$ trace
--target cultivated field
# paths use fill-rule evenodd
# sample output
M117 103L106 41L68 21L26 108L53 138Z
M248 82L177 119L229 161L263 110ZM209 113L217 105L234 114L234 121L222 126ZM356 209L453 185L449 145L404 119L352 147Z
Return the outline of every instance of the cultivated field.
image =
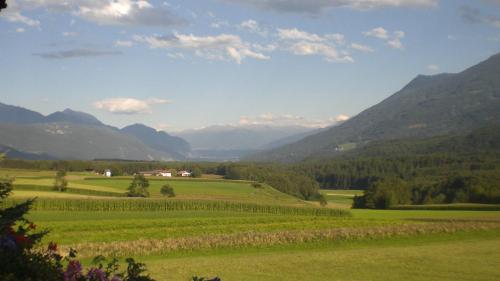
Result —
M249 182L214 179L170 179L150 178L150 191L153 198L131 199L123 196L132 178L122 177L109 179L83 173L69 173L69 190L63 193L52 191L53 173L44 171L36 172L12 170L0 172L15 177L14 201L35 196L40 197L29 216L40 228L52 231L43 242L57 241L63 251L74 247L87 262L97 254L121 257L133 256L148 265L151 274L159 280L189 280L193 275L218 276L225 280L499 280L500 276L497 262L500 258L500 211L436 210L348 210L350 199L359 192L324 190L331 207L321 208L277 191L271 187L253 188ZM158 191L166 181L173 186L177 196L171 199L163 198Z

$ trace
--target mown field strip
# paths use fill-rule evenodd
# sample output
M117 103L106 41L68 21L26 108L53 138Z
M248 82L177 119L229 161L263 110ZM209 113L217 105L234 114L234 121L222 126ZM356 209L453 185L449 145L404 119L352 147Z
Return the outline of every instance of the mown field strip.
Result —
M114 197L124 197L127 195L122 192L113 192L90 189L86 188L87 189L68 187L65 191L60 193L76 194L93 196ZM51 192L55 192L52 186L36 185L19 184L14 186L14 190L16 191L20 190L25 191L36 191Z
M256 247L322 241L338 241L362 239L385 238L400 236L446 233L454 233L460 231L469 231L495 229L500 228L500 222L450 222L444 223L410 224L395 226L385 226L361 228L337 228L318 230L281 231L269 232L257 232L253 231L233 234L211 235L203 235L187 237L160 239L142 239L131 241L100 243L88 243L69 245L62 247L62 251L67 251L71 248L76 249L82 257L90 257L100 254L108 256L143 255L154 255L165 254L177 251L188 251L205 249Z

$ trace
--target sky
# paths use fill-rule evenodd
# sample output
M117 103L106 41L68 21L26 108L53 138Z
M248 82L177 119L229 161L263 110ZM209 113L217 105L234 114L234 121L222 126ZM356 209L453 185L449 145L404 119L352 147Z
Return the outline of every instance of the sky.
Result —
M129 0L7 0L9 7L0 13L0 102L25 107L46 114L69 108L90 113L105 123L120 127L135 123L142 123L168 132L217 125L245 125L249 124L327 126L347 119L393 94L419 74L429 75L445 72L459 72L500 51L500 0L181 0L177 1Z

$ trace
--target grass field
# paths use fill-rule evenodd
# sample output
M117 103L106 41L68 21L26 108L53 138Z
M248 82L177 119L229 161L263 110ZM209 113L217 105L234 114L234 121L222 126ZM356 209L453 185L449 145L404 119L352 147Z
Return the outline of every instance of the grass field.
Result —
M257 190L246 181L227 181L217 178L164 180L160 178L150 178L151 199L133 199L111 196L92 196L87 194L63 193L42 189L53 184L50 172L42 171L35 172L10 170L1 172L16 177L15 185L26 187L14 191L14 200L39 197L36 207L28 216L39 228L51 231L41 243L58 242L62 252L74 247L87 264L92 257L101 254L123 258L131 256L146 263L152 276L160 280L189 280L193 275L218 276L225 280L464 280L499 280L500 270L496 264L500 257L500 211L442 210L348 210L353 197L361 191L322 190L331 206L345 208L338 212L331 207L319 209L310 204L279 192L268 186ZM106 192L124 194L131 177L99 178L92 174L72 173L68 177L70 189L90 194ZM173 186L178 196L174 199L163 199L159 193L160 187L167 182Z
M256 188L252 187L250 182L242 181L229 181L216 178L188 179L177 178L171 179L165 179L157 177L149 177L150 184L149 191L152 198L161 198L160 189L165 184L171 185L176 193L176 197L170 200L217 200L241 202L249 202L265 204L275 204L305 206L310 204L289 195L281 193L269 186L265 185L261 188ZM28 172L20 170L5 170L0 172L0 175L8 175L15 178L14 189L19 189L14 192L14 196L25 197L29 193L25 190L33 190L41 197L51 197L51 193L57 198L66 197L70 198L81 197L74 195L95 196L104 196L96 192L105 192L118 195L124 195L133 177L118 177L110 179L96 176L90 173L71 173L67 176L68 182L68 191L64 193L50 191L54 181L53 176L50 172L44 171L36 171L31 176ZM77 189L80 194L73 194Z
M324 189L319 192L324 195L329 204L342 208L350 208L352 205L353 200L354 196L358 195L362 195L363 191L361 190L340 190L328 189Z

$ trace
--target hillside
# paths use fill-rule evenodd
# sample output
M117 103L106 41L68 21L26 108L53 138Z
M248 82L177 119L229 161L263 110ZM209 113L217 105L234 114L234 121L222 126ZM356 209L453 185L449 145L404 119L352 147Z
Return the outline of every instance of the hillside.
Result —
M500 155L500 125L495 125L481 128L464 135L454 135L438 136L426 138L389 140L384 140L374 141L358 149L349 151L343 154L341 158L374 157L384 158L393 157L402 157L410 155L425 155L436 154L459 155L483 155L491 157L495 155Z
M500 122L500 55L499 53L485 61L460 73L454 74L443 74L432 76L418 76L401 90L378 104L362 112L353 118L324 132L308 137L295 143L249 157L250 160L292 162L302 160L309 157L322 156L334 156L339 154L343 144L351 143L360 148L370 141L387 139L418 138L451 134L464 134L474 129Z
M2 144L16 149L25 152L40 154L46 154L59 159L78 159L89 160L99 158L130 159L145 160L169 160L173 158L165 153L154 150L141 142L137 139L121 133L118 131L102 126L91 126L78 124L62 123L44 123L42 124L27 124L23 125L7 124L0 124L0 139Z
M179 137L172 136L162 131L157 131L154 129L141 124L136 124L125 127L120 130L125 133L133 136L140 140L152 148L169 154L178 159L184 159L188 157L191 150L190 144L183 139Z
M190 150L189 144L183 140L145 126L130 126L121 131L116 128L104 124L95 117L89 114L68 109L45 116L39 113L20 107L3 104L0 104L0 146L9 158L34 159L77 159L81 160L104 159L153 160L179 160L184 159Z

